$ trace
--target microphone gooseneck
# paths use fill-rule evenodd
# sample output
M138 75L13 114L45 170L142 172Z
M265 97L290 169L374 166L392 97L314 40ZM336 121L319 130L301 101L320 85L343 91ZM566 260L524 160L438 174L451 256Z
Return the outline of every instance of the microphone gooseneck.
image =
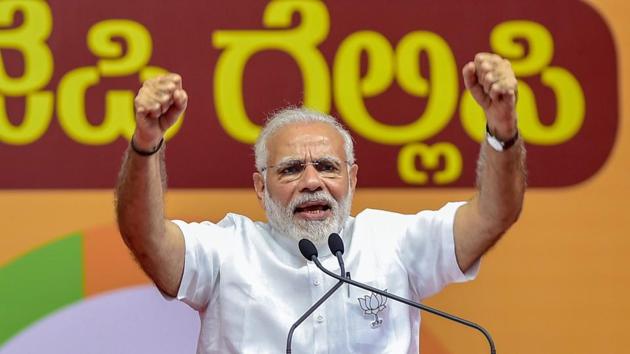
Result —
M484 335L488 342L490 347L490 353L495 354L496 351L493 339L487 330L481 326L475 323L458 317L433 308L398 296L367 285L353 280L348 277L344 277L344 273L340 276L325 269L316 256L309 259L314 262L316 266L326 274L342 282L364 289L410 306L433 314L450 320L478 330ZM299 242L305 241L310 243L313 248L316 248L309 240L303 240ZM337 254L338 259L341 259L341 253ZM331 242L329 237L329 246Z

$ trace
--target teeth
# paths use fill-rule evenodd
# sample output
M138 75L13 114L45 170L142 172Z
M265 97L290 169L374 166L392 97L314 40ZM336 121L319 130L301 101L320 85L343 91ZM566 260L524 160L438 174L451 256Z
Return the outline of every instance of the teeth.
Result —
M299 211L308 210L306 211L315 210L324 210L328 209L328 206L324 205L311 205L313 206L299 207L295 209Z
M301 213L308 213L312 214L323 213L327 211L329 209L327 208L298 208L296 211L296 212Z

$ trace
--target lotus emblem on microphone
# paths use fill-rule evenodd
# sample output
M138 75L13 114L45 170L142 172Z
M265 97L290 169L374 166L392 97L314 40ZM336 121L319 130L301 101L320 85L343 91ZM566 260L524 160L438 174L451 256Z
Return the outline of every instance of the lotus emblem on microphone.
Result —
M386 307L387 298L379 294L371 293L371 295L366 295L362 298L358 298L358 300L362 310L364 311L364 315L374 315L374 320L371 324L372 328L378 328L382 323L382 319L379 318L378 313L384 310Z

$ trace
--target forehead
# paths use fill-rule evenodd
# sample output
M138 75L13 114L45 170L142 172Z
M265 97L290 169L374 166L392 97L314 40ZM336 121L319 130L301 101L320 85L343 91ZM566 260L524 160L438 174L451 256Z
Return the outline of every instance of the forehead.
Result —
M339 132L332 126L326 123L318 122L310 123L298 123L288 124L282 127L269 138L267 145L269 163L272 164L282 159L289 158L318 158L326 156L332 156L344 160L346 159L343 139Z

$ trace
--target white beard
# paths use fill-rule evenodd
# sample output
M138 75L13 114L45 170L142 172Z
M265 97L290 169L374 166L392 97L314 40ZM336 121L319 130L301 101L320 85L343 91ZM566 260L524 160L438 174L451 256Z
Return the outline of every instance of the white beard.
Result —
M324 244L331 233L339 233L343 227L350 214L351 208L352 192L350 188L347 195L338 202L328 193L323 191L319 191L311 194L301 194L293 200L292 199L286 208L272 199L268 192L268 188L265 187L264 196L264 202L266 214L270 225L278 232L297 241L304 239L308 239L318 247ZM332 216L322 220L308 220L295 218L294 211L298 205L315 201L325 201L331 208Z

